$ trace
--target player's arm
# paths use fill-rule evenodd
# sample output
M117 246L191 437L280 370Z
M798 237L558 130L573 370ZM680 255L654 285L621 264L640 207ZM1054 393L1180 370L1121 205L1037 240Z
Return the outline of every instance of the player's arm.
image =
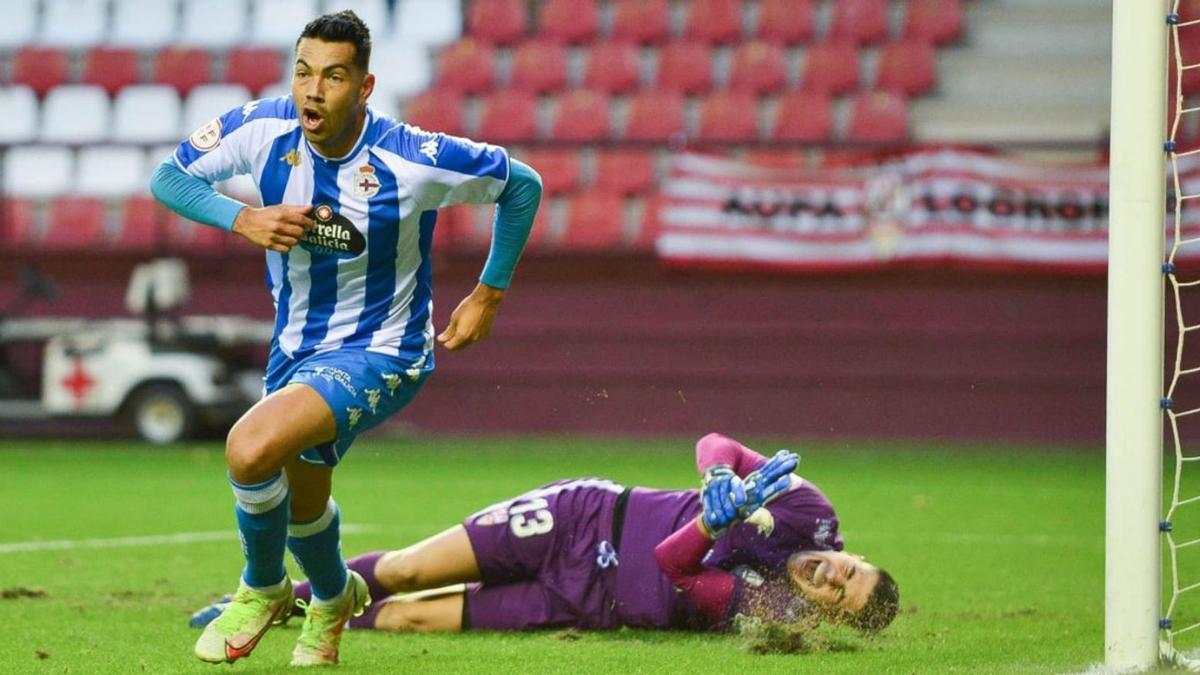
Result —
M767 458L733 439L718 433L709 433L697 442L695 448L697 469L701 476L715 466L726 466L739 477L743 478L767 463Z
M725 619L736 589L737 579L733 574L717 568L705 566L702 561L712 546L714 538L701 517L697 517L661 542L654 550L654 556L659 567L675 587L685 594L701 612L713 622L717 623Z

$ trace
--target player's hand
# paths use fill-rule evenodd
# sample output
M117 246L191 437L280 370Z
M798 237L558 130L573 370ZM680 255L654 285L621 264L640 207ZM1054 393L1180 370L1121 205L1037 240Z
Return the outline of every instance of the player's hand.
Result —
M779 450L773 457L757 470L746 476L744 483L746 494L746 501L740 510L739 517L746 518L756 510L787 490L791 485L791 474L798 465L799 457L789 450Z
M463 299L452 313L449 323L444 331L436 339L449 350L461 349L485 338L489 335L499 305L505 294L504 290L479 283L469 296Z
M741 479L726 465L715 465L707 470L704 475L701 494L703 509L703 521L705 526L714 537L720 537L731 524L739 520L739 511L746 503L747 496Z
M283 253L289 252L315 223L310 217L312 206L275 205L261 208L248 207L241 210L236 217L232 231L259 247Z

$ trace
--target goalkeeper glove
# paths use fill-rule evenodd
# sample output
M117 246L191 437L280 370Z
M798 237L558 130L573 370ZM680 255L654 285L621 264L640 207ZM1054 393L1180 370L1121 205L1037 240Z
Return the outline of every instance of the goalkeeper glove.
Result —
M730 525L739 519L739 511L746 502L747 496L741 480L727 465L715 465L706 471L703 478L701 495L703 508L703 523L714 538L722 536Z
M738 510L738 519L745 519L767 503L787 490L791 484L790 475L797 465L800 457L788 450L780 450L758 470L747 475L743 483L745 494L745 502Z

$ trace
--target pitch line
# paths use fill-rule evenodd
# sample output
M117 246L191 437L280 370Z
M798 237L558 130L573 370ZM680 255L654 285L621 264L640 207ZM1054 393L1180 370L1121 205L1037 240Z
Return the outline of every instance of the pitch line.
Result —
M145 546L180 545L232 540L238 540L237 530L222 530L220 531L187 532L159 535L138 536L68 540L55 540L0 543L0 555L15 553L85 549L98 549ZM340 529L343 534L354 534L375 531L380 527L370 525L343 524Z

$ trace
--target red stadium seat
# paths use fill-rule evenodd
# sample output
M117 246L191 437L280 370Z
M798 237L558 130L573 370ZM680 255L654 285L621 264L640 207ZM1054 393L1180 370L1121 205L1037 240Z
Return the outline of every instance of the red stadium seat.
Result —
M537 103L534 96L526 92L506 90L493 93L483 101L483 113L477 136L490 142L501 143L521 142L534 140L537 134Z
M16 51L13 58L11 75L12 83L28 86L41 98L50 90L68 81L68 56L65 51L51 48L31 47L24 47Z
M742 159L747 162L764 167L782 169L798 169L806 167L808 163L804 152L790 149L765 148L767 149L749 149L743 155Z
M581 168L578 152L573 149L548 148L544 149L531 149L518 153L514 153L514 156L534 168L542 176L544 194L555 196L573 192L579 188Z
M527 29L527 18L525 12L525 4L523 0L476 0L470 3L467 15L467 31L474 38L495 44L508 45L517 43L525 36Z
M140 82L138 51L131 49L102 47L89 50L85 56L82 83L100 86L108 92L109 96L114 96L121 88Z
M908 136L908 111L906 99L890 92L870 92L856 96L853 101L847 140L857 142L898 142L906 140Z
M833 5L833 13L829 34L830 39L851 41L857 44L874 44L882 41L887 37L889 22L887 0L837 0Z
M669 38L670 18L667 0L615 0L613 12L613 24L612 35L614 39L632 41L643 44L655 44L663 42Z
M684 132L684 101L682 95L668 91L652 91L637 94L631 97L628 121L624 136L625 140L636 141L665 142Z
M773 43L758 41L752 41L741 44L735 49L729 83L730 88L749 91L758 94L774 93L785 88L787 74L786 59L782 47Z
M903 32L905 38L927 41L939 45L951 43L958 39L962 31L963 13L960 0L908 0Z
M925 42L907 41L887 44L881 51L876 88L894 92L910 97L925 93L934 87L936 76L936 59L934 46Z
M815 16L812 0L761 0L759 7L759 15L756 34L760 39L783 44L796 44L809 41L814 34Z
M596 35L598 27L598 9L596 0L547 0L541 5L540 16L540 31L545 37L573 44L590 42Z
M126 199L123 206L120 231L112 244L118 250L134 252L146 252L166 249L169 223L175 217L152 197L140 195Z
M833 114L831 97L825 92L796 92L783 95L779 100L775 119L768 136L773 140L791 142L824 142L831 138L833 131Z
M672 42L660 49L657 82L659 87L691 94L706 91L712 87L712 64L713 50L709 45L697 42Z
M42 250L67 251L95 250L105 243L104 231L106 220L104 203L98 197L60 197L49 203L48 228L41 242Z
M566 48L560 43L544 40L530 40L521 44L514 50L511 74L510 87L535 93L543 93L561 90L565 85L567 77Z
M742 91L719 91L709 95L702 103L697 140L704 142L719 142L723 143L752 142L758 139L758 126L757 99L753 94Z
M0 245L4 245L6 252L19 254L23 249L33 248L35 242L36 228L36 217L34 204L31 200L18 198L0 196Z
M277 49L240 47L230 50L227 58L224 81L228 83L239 84L256 93L283 80L283 68L281 54Z
M615 250L620 246L624 237L623 227L624 209L623 199L620 195L607 193L592 192L577 195L571 200L568 207L567 229L559 245L560 249L569 252L598 252Z
M478 93L488 90L492 83L492 71L495 58L494 49L489 45L467 37L443 49L439 59L439 74L436 81L439 88L447 88L469 94Z
M174 87L181 95L185 95L197 86L211 81L211 56L208 50L198 49L165 48L156 54L152 81L157 84L164 84Z
M638 88L639 70L639 57L637 47L631 43L623 42L597 42L590 48L584 81L588 88L611 93L628 93Z
M452 226L452 245L455 250L464 251L487 251L491 242L491 229L496 205L485 205L460 205L441 210L449 215ZM551 240L549 212L554 209L544 200L535 217L529 238L525 246L526 253L535 252L546 249ZM440 215L438 228L443 223Z
M432 131L461 136L465 133L463 126L463 97L457 92L439 89L425 92L414 97L408 101L404 122Z
M826 92L837 95L857 89L859 81L859 50L851 43L843 41L825 42L813 45L806 51L801 84L801 89L813 92Z
M644 193L652 189L656 184L653 152L638 150L600 150L597 155L593 187L595 191L627 195Z
M564 94L558 98L551 134L553 140L576 142L592 142L608 139L610 132L609 99L606 95L587 90L577 90Z
M739 41L742 31L741 0L692 0L687 6L687 16L684 34L687 38L715 44L726 44Z

